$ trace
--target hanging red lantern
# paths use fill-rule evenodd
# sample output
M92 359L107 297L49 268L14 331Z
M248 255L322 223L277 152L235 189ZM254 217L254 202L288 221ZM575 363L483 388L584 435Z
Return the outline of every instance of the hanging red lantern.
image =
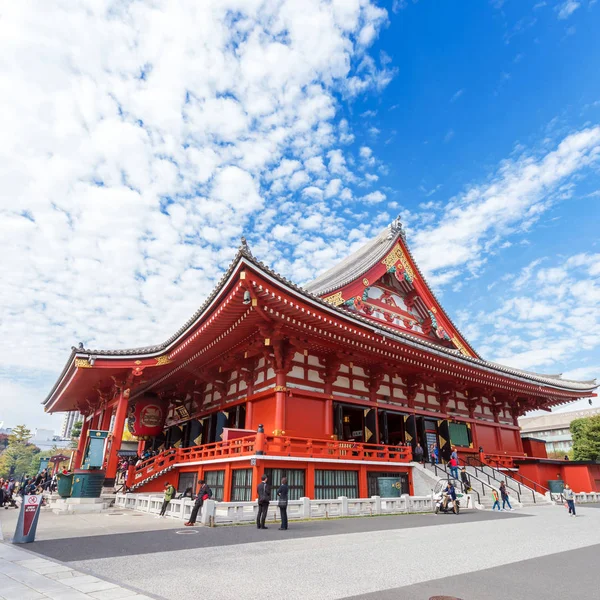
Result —
M127 421L127 425L130 432L134 435L138 437L144 438L157 436L163 431L168 409L168 403L154 394L146 393L142 397L132 400L129 404L129 409Z

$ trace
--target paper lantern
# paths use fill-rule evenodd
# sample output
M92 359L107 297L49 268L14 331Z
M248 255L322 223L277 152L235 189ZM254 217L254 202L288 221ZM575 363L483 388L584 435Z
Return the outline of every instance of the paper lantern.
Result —
M167 414L168 403L154 394L146 393L141 398L137 398L129 402L129 410L127 424L130 433L141 438L147 438L159 435L163 430Z

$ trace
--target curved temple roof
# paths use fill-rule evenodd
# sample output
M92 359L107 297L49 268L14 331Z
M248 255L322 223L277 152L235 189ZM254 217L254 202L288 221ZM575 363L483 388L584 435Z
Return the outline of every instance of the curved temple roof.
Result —
M560 390L570 390L574 392L592 392L597 387L596 380L580 381L562 379L560 375L545 375L517 369L484 360L477 356L466 356L458 350L439 345L368 319L341 306L334 306L324 300L321 296L344 285L360 276L368 270L369 266L382 259L400 237L404 240L404 233L398 219L373 240L302 288L274 271L253 256L244 239L234 259L204 303L177 332L164 342L157 345L130 349L112 350L87 349L82 346L74 347L60 376L43 404L47 404L67 373L74 360L81 358L99 357L116 359L123 358L156 357L170 350L201 318L209 309L231 276L241 263L246 263L272 278L292 292L313 302L343 318L365 325L381 335L439 355L444 355L456 361L466 363L532 383L541 384ZM414 266L418 267L408 251Z
M322 296L336 290L353 281L364 274L376 263L382 260L392 249L402 231L393 227L395 222L372 240L304 286L305 290L316 296Z

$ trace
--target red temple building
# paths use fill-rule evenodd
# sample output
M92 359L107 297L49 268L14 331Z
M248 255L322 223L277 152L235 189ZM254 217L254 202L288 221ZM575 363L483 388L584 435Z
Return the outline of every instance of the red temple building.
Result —
M86 416L74 467L80 467L88 430L110 431L104 451L105 485L113 486L125 429L139 439L139 450L150 448L161 452L129 472L127 485L135 492L159 491L168 479L182 491L203 477L212 486L217 500L250 500L263 472L277 481L285 471L293 498L367 497L378 493L379 478L398 477L404 493L412 492L412 451L418 441L426 451L434 442L446 458L454 446L462 457L474 456L512 468L526 457L516 419L528 411L549 408L594 395L595 381L571 381L503 366L482 359L458 330L429 287L408 248L400 222L395 221L372 241L302 288L269 269L252 255L244 240L230 267L202 306L173 336L160 345L128 350L91 350L74 347L65 367L44 404L46 412L77 410Z

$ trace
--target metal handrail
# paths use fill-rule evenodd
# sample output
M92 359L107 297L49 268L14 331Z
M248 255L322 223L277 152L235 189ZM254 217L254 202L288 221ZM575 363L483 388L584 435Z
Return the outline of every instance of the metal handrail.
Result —
M497 469L483 462L479 459L475 457L467 457L467 464L473 468L477 469L478 467L473 466L471 463L476 461L480 466L481 470L486 467L492 470L493 473L497 473L504 481L505 485L511 489L517 494L517 498L520 503L522 491L520 483L514 479L514 483L518 486L518 491L513 487L511 488L510 484L513 479L512 477L508 476ZM531 490L534 503L537 503L534 490ZM502 481L497 477L493 477L497 481Z
M477 476L477 472L479 471L488 478L488 483L491 487L491 482L490 475L487 473L480 467L470 464L469 459L472 457L468 457L466 461L461 459L458 460L460 466L460 464L461 460L465 466L469 466L475 470L476 477L479 481L479 477Z
M537 491L535 488L537 487L543 490L543 492L536 492L544 495L550 491L549 489L545 487L531 479L517 472L514 477L512 474L510 477L516 480L516 476L520 477L519 481L525 486ZM531 483L533 485L529 485L521 480L525 480ZM498 466L499 462L494 461Z
M434 469L436 476L438 475L438 469L449 479L451 476L444 465L436 463L422 463L425 465L430 464ZM481 497L478 491L472 488L471 487L471 491L477 494L478 504L481 504ZM485 494L485 490L483 486L486 485L483 481L482 484L482 490L484 496Z

